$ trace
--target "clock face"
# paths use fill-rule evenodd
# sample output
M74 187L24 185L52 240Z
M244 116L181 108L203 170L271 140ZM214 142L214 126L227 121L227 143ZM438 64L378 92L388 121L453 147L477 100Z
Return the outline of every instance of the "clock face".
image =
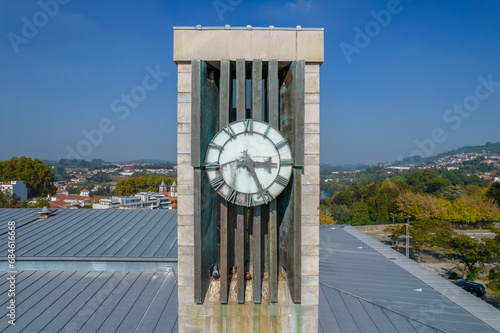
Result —
M222 129L211 141L206 156L205 168L212 187L227 201L235 204L249 207L267 203L276 198L288 184L292 172L293 162L291 151L286 139L276 130L267 123L250 119L234 122Z

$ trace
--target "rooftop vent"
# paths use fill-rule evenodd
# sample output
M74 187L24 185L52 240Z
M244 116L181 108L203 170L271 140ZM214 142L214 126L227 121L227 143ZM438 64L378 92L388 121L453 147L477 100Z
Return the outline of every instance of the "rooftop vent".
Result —
M44 207L39 211L39 217L38 215L39 220L41 218L47 218L51 216L51 211L48 207Z

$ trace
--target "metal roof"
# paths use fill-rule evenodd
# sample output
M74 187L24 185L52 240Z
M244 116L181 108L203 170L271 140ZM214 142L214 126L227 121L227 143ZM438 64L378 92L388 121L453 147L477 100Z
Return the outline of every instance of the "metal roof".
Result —
M332 327L336 327L336 332L473 332L496 332L500 327L500 311L384 245L354 228L349 226L320 227L320 296L319 313L320 327L325 332L332 332Z
M2 209L0 215L0 225L6 225L7 221L12 220L16 221L16 248L17 256L26 257L93 257L102 258L106 257L123 258L177 258L177 210L118 210L66 209L54 210L49 218L43 219L38 219L38 209ZM6 229L0 232L0 248L5 248L7 240Z
M159 272L67 271L21 271L16 277L16 316L15 327L7 323L7 301L6 292L2 292L0 300L0 332L7 332L177 332L177 282L173 273ZM0 289L4 291L8 290L6 272L0 274Z
M177 257L177 215L175 210L57 210L47 219L37 219L38 209L0 209L0 225L6 226L9 220L16 220L16 267L18 271L16 289L17 317L16 326L6 327L7 321L0 321L0 331L27 332L83 331L88 332L132 331L137 332L178 332L177 283L175 274ZM320 289L319 324L321 332L492 332L500 329L500 311L352 227L333 226L320 228ZM0 293L0 316L6 318L7 293ZM6 248L6 227L0 230L0 246ZM0 273L0 289L7 290L6 273ZM4 256L0 261L0 269L6 270L7 262Z
M7 226L8 221L16 221L16 310L15 326L9 325L7 320L0 321L0 332L177 332L178 305L177 298L177 279L175 273L177 261L177 212L173 210L89 210L85 209L65 210L55 210L49 218L38 220L38 209L0 209L0 225ZM8 290L7 279L8 262L3 256L0 260L0 290ZM0 316L6 319L8 298L6 292L0 294ZM7 248L7 228L1 228L0 233L0 247Z

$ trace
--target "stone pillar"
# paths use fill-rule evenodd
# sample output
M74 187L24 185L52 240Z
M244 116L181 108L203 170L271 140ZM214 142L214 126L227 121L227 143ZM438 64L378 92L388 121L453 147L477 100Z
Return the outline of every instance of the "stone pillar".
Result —
M305 127L304 131L305 137L305 160L304 173L302 179L302 238L301 242L302 268L302 305L311 307L316 316L312 315L305 318L303 329L306 332L318 332L318 322L317 311L319 300L319 212L320 186L320 170L319 166L320 160L320 143L319 90L320 83L319 78L320 63L306 62L305 71Z
M178 197L177 205L178 209L178 286L179 314L182 306L192 304L194 296L194 214L193 208L194 196L194 187L193 168L191 165L191 61L177 63L178 71L178 93L177 97L178 107L177 145Z

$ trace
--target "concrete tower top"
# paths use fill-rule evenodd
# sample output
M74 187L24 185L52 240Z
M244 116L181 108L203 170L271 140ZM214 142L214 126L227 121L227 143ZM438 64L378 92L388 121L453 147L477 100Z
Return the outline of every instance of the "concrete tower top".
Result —
M279 28L271 26L265 28L248 26L244 27L232 27L228 25L221 27L203 27L199 25L195 27L174 27L174 59L175 63L190 61L194 59L201 59L205 61L214 61L244 59L249 60L257 58L264 60L275 59L282 61L304 60L308 62L322 63L324 59L324 30L320 28L303 28L299 25L295 28Z

